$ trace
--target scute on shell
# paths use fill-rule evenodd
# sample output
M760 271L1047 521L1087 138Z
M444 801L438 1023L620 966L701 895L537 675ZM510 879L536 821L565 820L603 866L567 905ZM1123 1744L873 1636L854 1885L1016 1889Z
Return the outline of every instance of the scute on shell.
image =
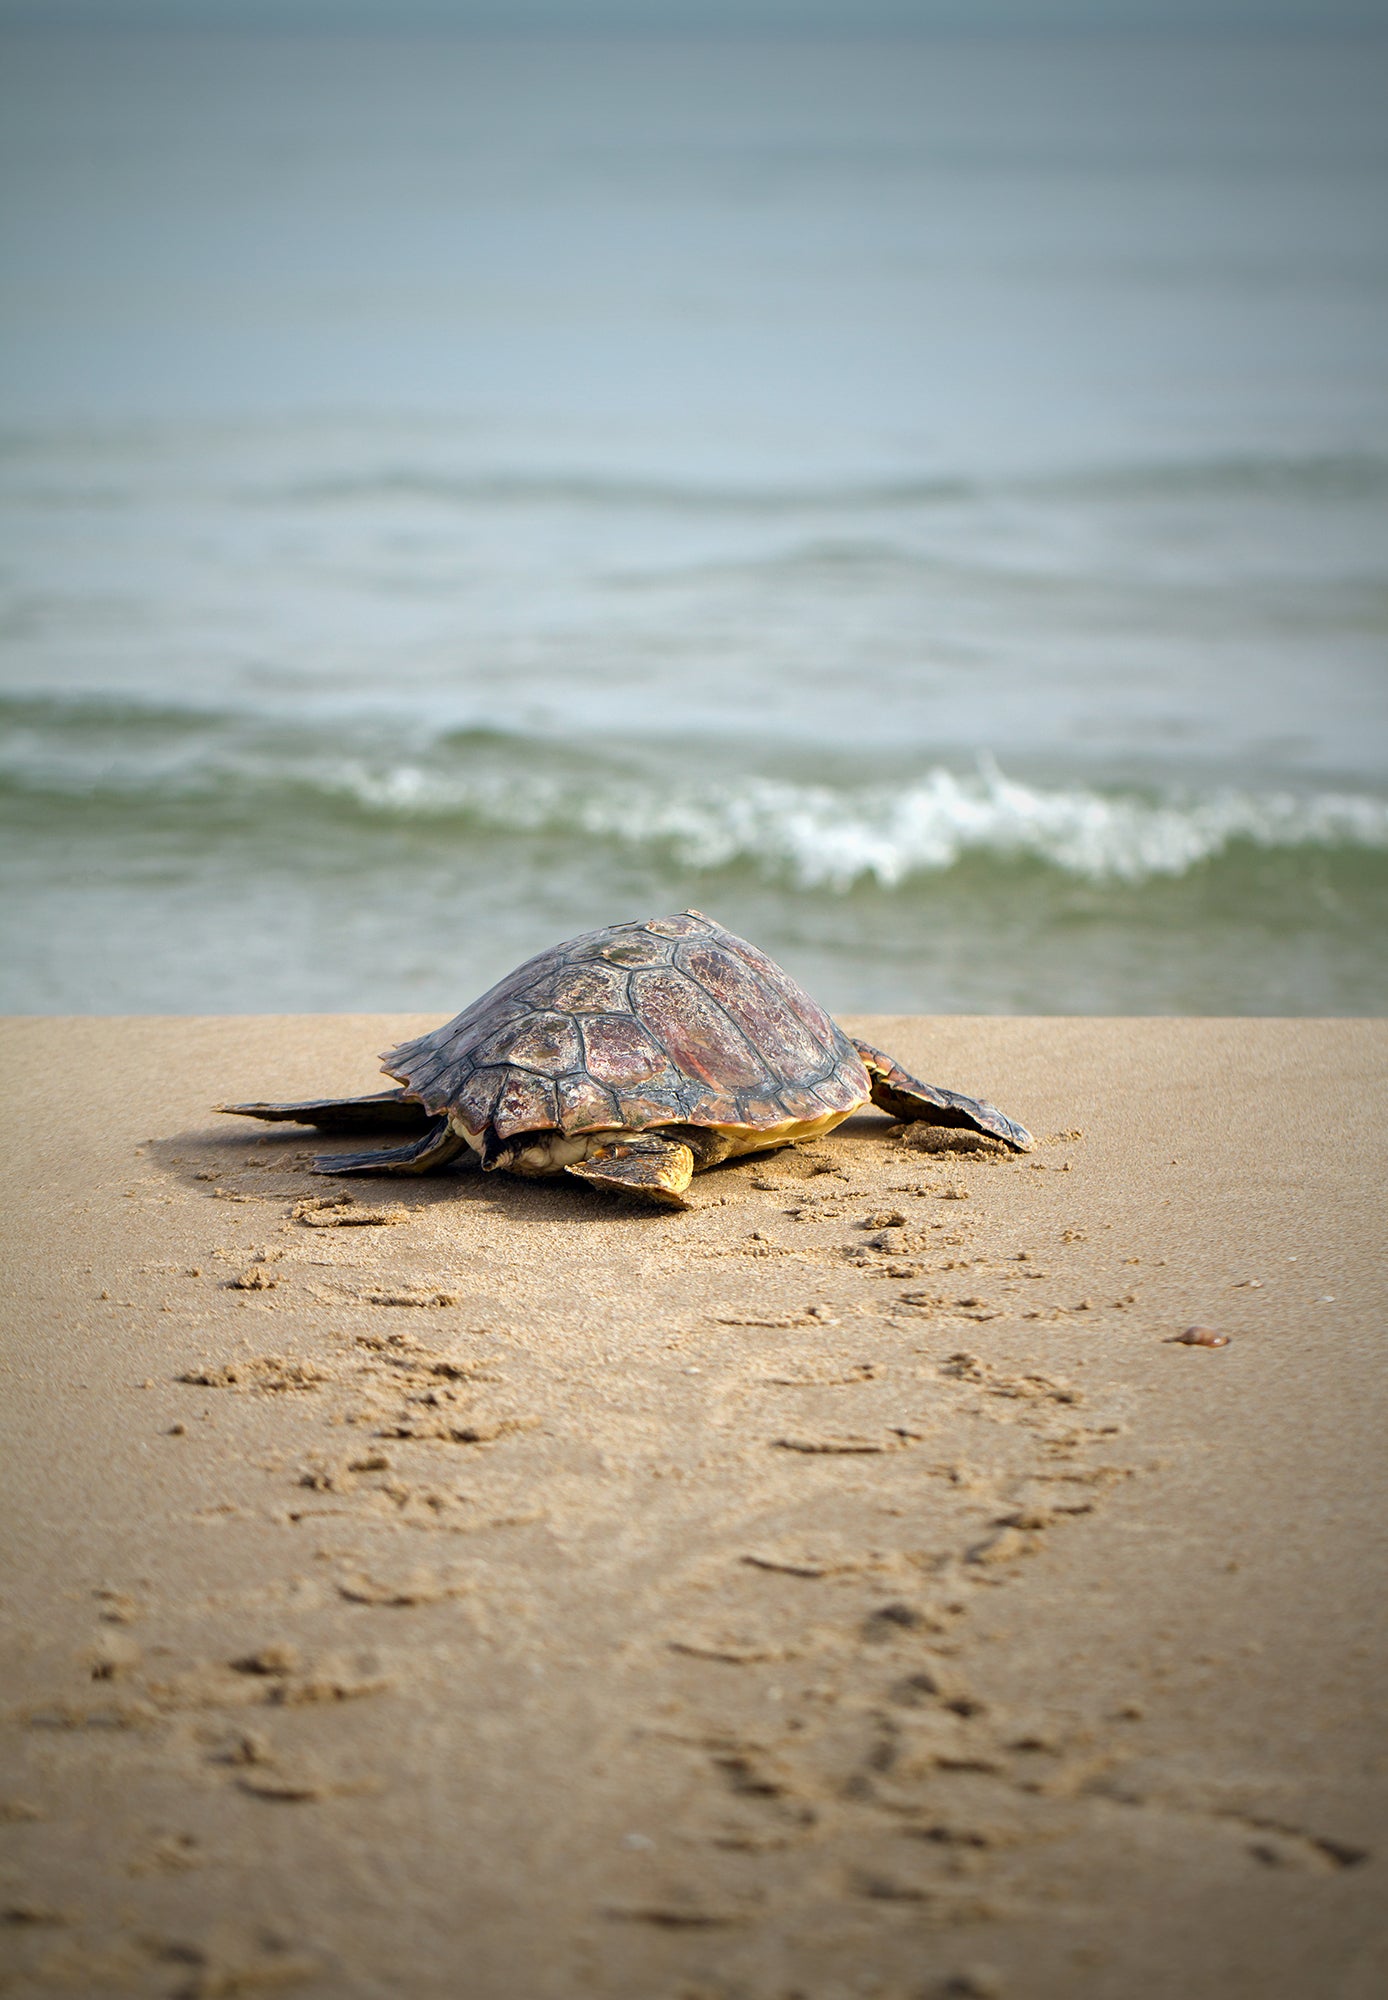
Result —
M533 994L537 1002L569 1014L579 1014L618 1011L627 1003L627 973L620 968L599 964L566 967L548 982L541 982Z
M563 1078L558 1082L559 1124L566 1134L618 1128L622 1122L615 1097L584 1072Z
M648 1081L663 1074L668 1065L668 1057L639 1019L628 1014L586 1017L584 1021L584 1040L587 1072L599 1082L618 1088Z
M499 1138L508 1139L523 1132L555 1129L558 1117L555 1089L549 1081L524 1070L512 1069L507 1072L491 1118L492 1127Z
M818 1047L830 1052L841 1045L851 1047L826 1012L787 975L781 967L748 942L729 933L723 933L726 948L749 967L759 980L781 999L809 1033Z
M814 1037L776 988L727 948L701 941L684 947L676 954L676 964L710 996L755 1048L775 1051L774 1066L781 1075L792 1079L821 1068L826 1044Z
M823 1097L810 1089L793 1083L785 1083L779 1091L778 1097L785 1110L785 1115L793 1120L806 1121L823 1117L826 1108L839 1108L839 1106L827 1107Z
M490 1123L494 1106L505 1079L505 1070L483 1068L472 1072L443 1103L424 1100L429 1110L441 1110L447 1102L471 1131L481 1133Z
M864 1101L870 1095L866 1070L863 1071L863 1087L859 1089L856 1077L842 1068L834 1067L810 1086L825 1110L832 1111L848 1111Z
M748 1089L765 1084L768 1067L736 1025L688 976L673 968L635 973L632 980L633 1002L640 1019L677 1070L708 1085L728 1089Z
M486 1062L504 1063L554 1076L573 1070L581 1064L583 1051L578 1030L574 1021L562 1012L522 1014L491 1036L479 1047L478 1060Z

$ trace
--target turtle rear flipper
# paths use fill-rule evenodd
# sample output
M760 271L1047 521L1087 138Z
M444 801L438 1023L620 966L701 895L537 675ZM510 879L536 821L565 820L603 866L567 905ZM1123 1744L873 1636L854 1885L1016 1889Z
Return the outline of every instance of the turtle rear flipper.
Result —
M1028 1130L988 1103L945 1088L924 1084L899 1067L889 1056L854 1037L854 1043L870 1075L872 1101L898 1120L967 1129L998 1139L1017 1151L1031 1150L1034 1142Z
M614 1140L595 1147L585 1160L569 1165L565 1171L608 1192L629 1194L664 1205L683 1209L689 1206L684 1197L694 1171L694 1153L683 1142L653 1137L630 1140Z
M341 1100L314 1100L279 1103L259 1102L216 1106L218 1112L255 1118L268 1122L284 1122L312 1126L326 1133L366 1133L390 1130L424 1132L435 1122L415 1096L399 1088L366 1096Z
M452 1129L446 1116L430 1120L430 1128L421 1139L410 1145L362 1153L318 1156L314 1163L314 1172L329 1175L372 1174L405 1175L422 1175L446 1164L467 1148L467 1141Z

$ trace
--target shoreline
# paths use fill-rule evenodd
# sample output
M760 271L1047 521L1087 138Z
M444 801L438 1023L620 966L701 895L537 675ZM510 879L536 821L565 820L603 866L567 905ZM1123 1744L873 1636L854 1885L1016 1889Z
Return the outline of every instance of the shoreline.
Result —
M689 1214L637 1212L572 1182L471 1175L337 1184L307 1171L316 1135L264 1131L211 1115L216 1101L376 1088L375 1053L434 1016L17 1019L0 1022L9 1081L7 1390L0 1422L5 1682L0 1758L6 1992L197 1994L274 1987L319 1998L836 2000L944 1995L1370 1999L1387 1975L1379 1886L1387 1839L1381 1230L1388 1022L850 1016L845 1021L928 1080L984 1095L1032 1127L1039 1149L1021 1160L928 1148L869 1112L801 1151L751 1157L695 1178ZM1172 1344L1191 1323L1228 1335L1218 1350Z

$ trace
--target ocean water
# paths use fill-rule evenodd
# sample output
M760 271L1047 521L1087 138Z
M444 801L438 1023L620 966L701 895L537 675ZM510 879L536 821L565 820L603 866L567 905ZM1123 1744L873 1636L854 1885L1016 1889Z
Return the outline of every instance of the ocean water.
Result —
M1388 971L1388 46L1368 40L512 40L214 35L13 37L0 66L4 374L0 374L0 1008L30 1011L453 1010L525 955L581 928L695 904L757 940L831 1006L913 1011L1382 1013Z

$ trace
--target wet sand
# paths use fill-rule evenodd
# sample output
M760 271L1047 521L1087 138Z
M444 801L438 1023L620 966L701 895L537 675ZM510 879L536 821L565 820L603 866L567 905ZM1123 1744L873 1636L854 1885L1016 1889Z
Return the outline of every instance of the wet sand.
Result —
M807 1150L745 1161L696 1179L692 1213L644 1213L577 1185L467 1175L338 1183L311 1175L312 1137L212 1117L217 1100L375 1088L374 1052L431 1020L306 1017L5 1023L7 1091L0 1718L0 1992L430 2000L933 2000L933 1996L1372 2000L1388 1980L1382 1913L1388 1836L1383 1205L1388 1025L1360 1022L857 1019L849 1023L927 1078L992 1097L1042 1140L1028 1159L943 1151L869 1113ZM1228 1344L1179 1345L1194 1324Z

